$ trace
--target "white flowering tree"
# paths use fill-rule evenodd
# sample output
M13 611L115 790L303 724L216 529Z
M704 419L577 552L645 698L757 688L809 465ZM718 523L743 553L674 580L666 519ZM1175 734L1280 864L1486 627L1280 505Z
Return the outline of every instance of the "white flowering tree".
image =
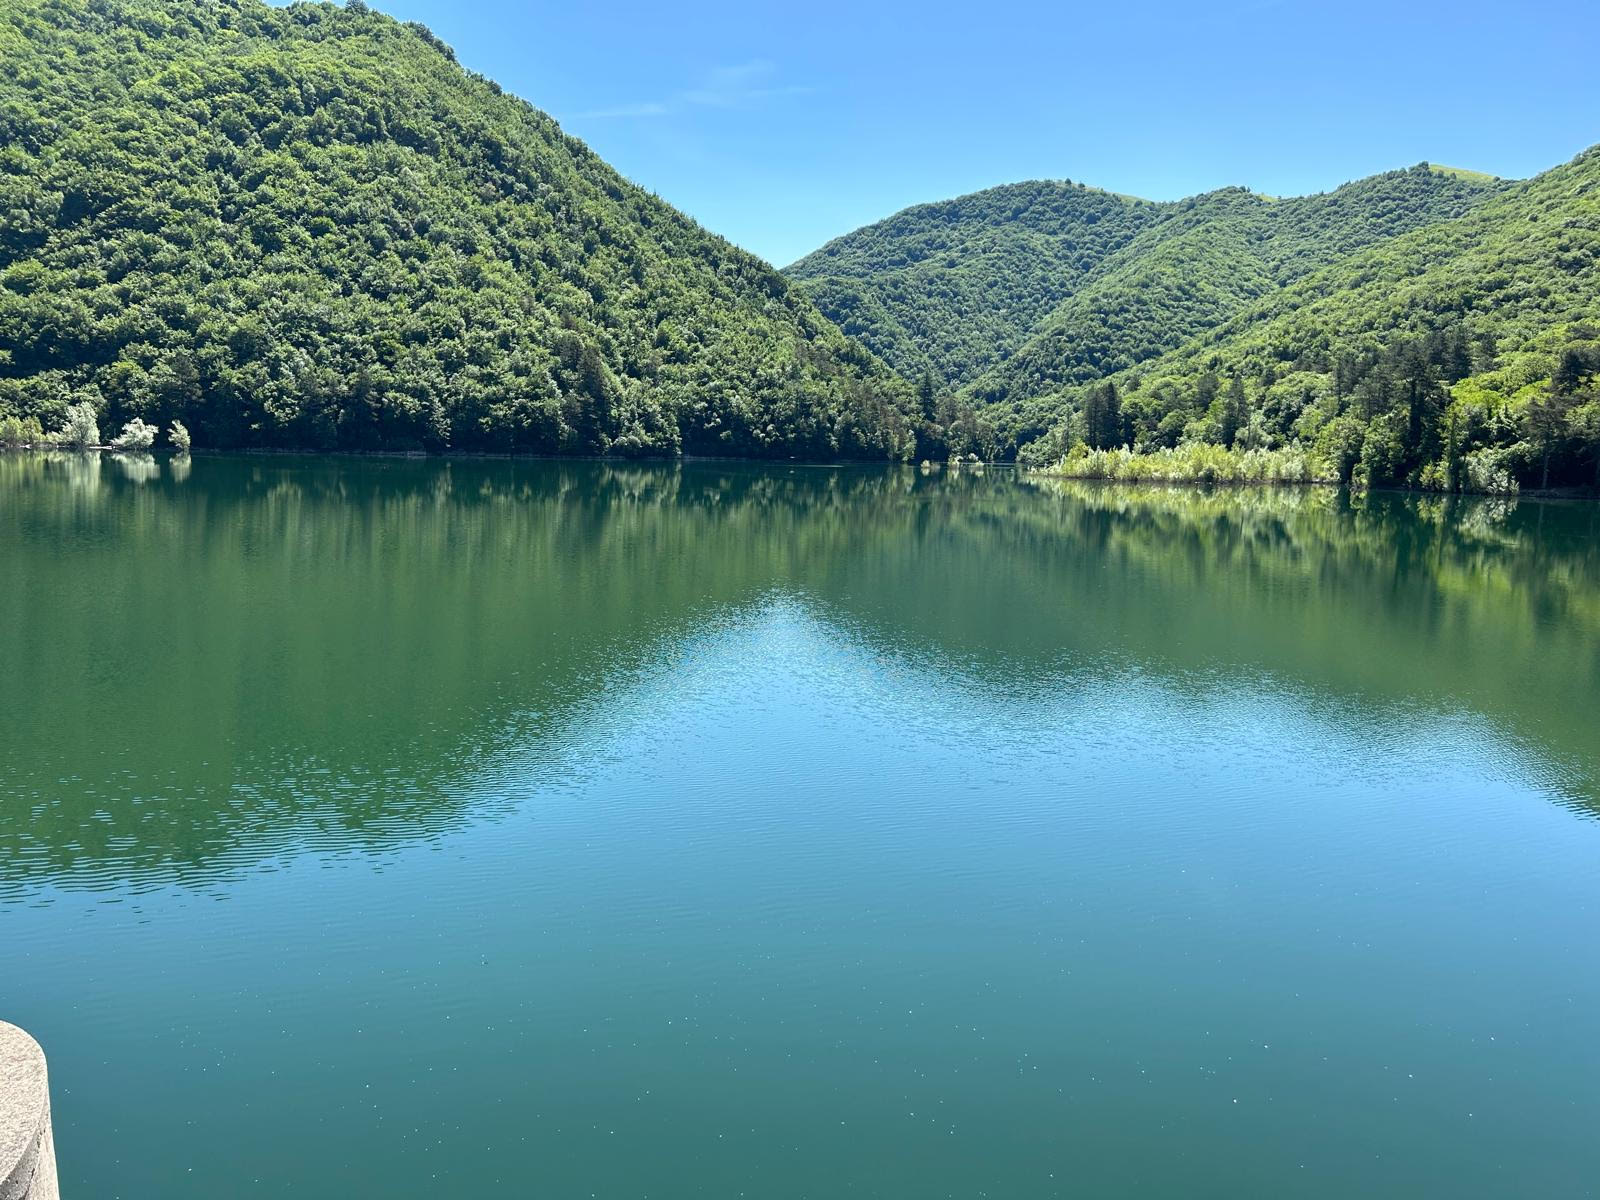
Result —
M99 444L100 434L96 415L93 405L87 401L68 406L65 425L58 435L61 444L70 448L83 449Z
M152 446L158 433L158 428L137 417L125 424L121 434L111 442L112 448L120 451L139 452L148 451Z

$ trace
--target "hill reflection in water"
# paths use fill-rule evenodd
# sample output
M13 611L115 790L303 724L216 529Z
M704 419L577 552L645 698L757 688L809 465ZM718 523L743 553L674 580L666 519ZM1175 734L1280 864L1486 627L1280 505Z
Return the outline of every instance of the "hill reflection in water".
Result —
M678 655L683 643L781 605L882 654L937 706L947 691L992 698L1020 718L1137 678L1198 701L1256 681L1297 705L1377 725L1473 720L1555 801L1596 805L1593 714L1600 709L1600 555L1595 506L1287 490L1134 489L1018 479L1013 473L532 462L218 458L163 462L0 456L0 551L9 576L0 596L4 782L0 889L197 880L303 849L382 847L506 809L516 789L485 785L487 763L513 760L547 780L582 769L605 706Z

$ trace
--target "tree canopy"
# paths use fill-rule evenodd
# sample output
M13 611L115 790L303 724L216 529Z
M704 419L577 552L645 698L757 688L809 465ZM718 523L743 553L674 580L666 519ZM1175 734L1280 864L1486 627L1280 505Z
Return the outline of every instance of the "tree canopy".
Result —
M164 427L181 420L200 446L457 449L507 452L900 458L914 450L912 388L825 318L771 266L727 243L620 176L547 116L463 68L431 33L353 4L268 5L257 0L6 0L0 14L0 292L0 417L59 425L69 405L88 401L111 430L136 417Z
M931 369L950 389L968 388L987 403L1036 394L1052 384L1085 382L1175 347L1195 332L1212 327L1274 288L1366 245L1463 212L1504 186L1495 181L1435 170L1424 165L1351 183L1331 193L1276 201L1235 187L1173 203L1152 203L1062 181L1012 184L942 203L919 206L835 240L787 269L791 277L802 280L825 312L909 377Z
M964 385L1017 350L1037 325L1143 231L1161 220L1161 207L1063 180L1007 185L949 201L915 207L836 240L787 268L787 275L801 281L825 313L909 378L931 373L947 387Z
M1303 444L1343 480L1455 490L1600 482L1600 152L1597 147L1570 162L1498 193L1459 218L1431 224L1348 255L1256 299L1227 320L1146 362L1110 373L1123 398L1125 444L1147 450L1196 440L1268 448ZM1048 460L1076 440L1093 385L1070 386L1042 392L993 419L1023 443L1038 437L1029 458Z
M186 428L199 446L883 459L963 457L1122 463L1121 452L1168 452L1167 467L1233 453L1321 478L1455 490L1600 482L1600 148L1526 182L1510 182L1420 163L1313 196L1276 199L1233 187L1171 204L1142 201L1066 181L1016 184L912 209L830 243L781 274L624 179L544 114L464 68L433 34L351 3L274 6L256 0L4 0L0 19L0 445L64 429Z
M839 240L790 269L829 312L896 366L937 374L944 412L960 412L996 454L1052 465L1078 446L1077 464L1100 462L1092 452L1127 447L1137 453L1210 445L1241 453L1294 450L1314 477L1453 490L1600 482L1600 148L1526 182L1509 182L1426 164L1362 180L1322 195L1277 200L1232 188L1172 204L1151 205L1079 189L1078 205L1106 205L1130 236L1102 242L1091 265L1066 271L1043 261L1058 291L1048 303L1031 301L1040 290L998 250L1037 238L1037 216L1018 197L1056 194L1059 185L1027 184L910 211ZM944 320L947 294L987 290L994 300L989 358L906 357L903 329ZM1167 461L1214 461L1200 453ZM938 329L920 335L942 346Z

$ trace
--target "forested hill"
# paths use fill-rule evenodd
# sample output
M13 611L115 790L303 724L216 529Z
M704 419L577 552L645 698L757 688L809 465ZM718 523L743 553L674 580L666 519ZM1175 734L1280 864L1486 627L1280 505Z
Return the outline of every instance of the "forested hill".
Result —
M624 180L543 114L468 71L429 33L352 4L271 7L259 0L3 0L0 20L0 417L38 415L49 428L69 404L89 399L111 430L135 415L160 425L181 418L201 445L888 457L912 450L910 387L826 319L778 273Z
M1233 188L1171 205L1167 217L1121 252L1043 320L1016 354L975 382L973 393L988 403L1027 399L1066 383L1080 383L1131 367L1220 325L1251 304L1319 268L1391 238L1466 213L1507 185L1423 165L1350 183L1330 193L1278 200Z
M1495 179L1420 166L1351 183L1327 194L1276 200L1235 187L1170 204L1133 200L1078 185L1044 182L1004 186L941 204L922 205L836 240L790 267L828 315L909 377L929 372L946 391L970 386L983 403L1027 398L1056 386L1098 377L1176 347L1193 334L1220 324L1250 302L1318 267L1379 241L1464 212L1505 186Z
M1600 146L1568 163L1502 190L1461 216L1379 242L1267 293L1172 351L1094 382L1070 385L988 409L987 418L1014 445L1038 438L1030 458L1047 460L1077 444L1156 450L1197 442L1247 449L1300 448L1331 477L1442 488L1600 483Z
M1043 181L1002 186L949 201L918 206L833 241L786 269L834 320L911 379L930 373L942 384L955 387L971 381L1021 346L1041 321L1116 254L1164 216L1163 207L1067 182Z
M919 449L1020 460L1115 477L1308 477L1453 490L1600 484L1600 151L1599 147L1532 179L1517 183L1426 164L1361 180L1321 195L1276 200L1236 188L1158 206L1066 184L1018 185L914 209L836 241L790 268L828 312L906 373L921 376Z

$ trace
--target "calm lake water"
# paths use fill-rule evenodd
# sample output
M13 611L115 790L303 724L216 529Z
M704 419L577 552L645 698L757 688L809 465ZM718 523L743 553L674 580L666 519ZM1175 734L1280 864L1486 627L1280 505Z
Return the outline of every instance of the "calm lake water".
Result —
M521 1195L564 1197L1577 1197L1600 1191L1600 506L1293 491L1142 490L903 470L197 457L192 464L7 456L0 466L0 1014L33 1031L51 1055L63 1193L70 1198Z

